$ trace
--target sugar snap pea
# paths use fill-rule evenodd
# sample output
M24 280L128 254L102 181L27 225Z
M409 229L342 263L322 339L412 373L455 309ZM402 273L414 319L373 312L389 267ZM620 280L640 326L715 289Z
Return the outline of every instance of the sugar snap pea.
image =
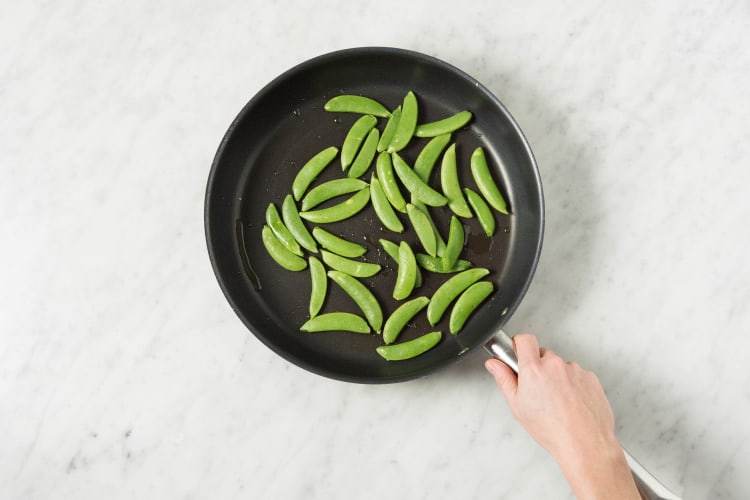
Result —
M304 256L300 246L284 224L275 205L271 202L267 208L265 217L266 223L285 247L295 255Z
M492 176L489 169L483 149L478 146L472 154L470 161L471 172L479 190L489 205L499 212L504 214L508 214L507 204Z
M351 165L364 140L377 123L377 119L371 115L364 115L357 120L351 127L344 140L341 150L341 161L342 169L345 170Z
M392 295L395 300L402 300L408 297L412 292L415 286L416 280L417 265L414 253L407 242L401 241L399 246L398 267L397 276Z
M387 149L388 152L396 152L405 148L412 138L417 123L418 113L418 103L415 94L410 90L404 98L402 105L402 110L400 118L395 131Z
M277 237L268 225L264 225L261 232L262 241L269 255L282 267L291 271L301 271L307 267L307 262L301 257L289 251Z
M442 260L446 268L453 268L457 261L460 254L464 247L465 232L462 224L456 216L452 216L450 221L448 241L447 242L445 251L442 257Z
M318 223L330 223L340 221L348 218L354 215L363 209L369 201L369 187L365 187L353 195L345 201L329 207L316 210L301 212L299 216L311 222Z
M321 256L323 260L330 268L349 274L350 276L364 278L373 276L379 272L382 267L378 264L362 261L353 260L325 250L321 250Z
M434 230L426 214L421 210L409 202L407 205L407 214L412 226L415 231L422 246L429 255L434 256L436 255L437 243Z
M495 223L494 216L489 207L482 197L477 193L469 188L464 188L464 192L467 200L477 217L481 227L487 236L490 237L495 233Z
M429 208L425 204L418 200L413 199L411 203L420 210L425 213L429 222L432 227L435 234L436 244L436 256L441 258L444 252L446 244L435 223L430 213Z
M375 157L377 145L379 138L379 131L377 128L373 128L368 134L360 150L357 154L351 166L347 175L351 178L357 178L361 176L367 171Z
M325 268L321 262L314 256L309 256L308 261L311 277L311 291L309 303L309 312L310 318L314 318L320 311L325 301L327 290L327 276Z
M386 124L377 146L377 151L382 152L387 149L392 139L401 116L401 105L399 105L392 113Z
M453 213L461 217L468 218L472 217L472 213L462 193L461 186L459 182L456 157L456 147L454 142L445 152L441 164L441 170L440 174L442 191L448 201L448 205Z
M489 274L489 270L485 268L473 268L461 272L453 276L443 283L434 293L427 308L427 317L430 324L435 325L441 318L444 313L456 297L462 293L467 288L482 278Z
M434 137L441 134L450 133L466 125L471 119L473 115L470 111L464 110L444 119L428 123L421 124L417 126L414 132L414 135L421 138Z
M428 185L403 159L398 153L392 153L392 159L393 167L398 177L412 195L424 203L431 206L443 206L447 204L447 199L441 194Z
M404 228L402 223L395 212L386 195L375 173L371 175L370 190L371 201L376 214L385 227L390 230L398 233L402 232Z
M412 340L401 343L379 346L375 349L377 353L387 360L392 361L411 359L424 353L431 349L438 344L442 337L442 332L437 331L424 334Z
M391 155L387 152L383 152L378 155L376 162L376 171L382 187L388 199L393 207L400 212L406 212L406 202L397 183L392 163Z
M340 271L330 270L327 274L332 279L347 293L362 311L369 324L376 332L380 332L383 324L383 314L382 309L378 301L370 290L358 279Z
M421 150L414 163L414 170L426 184L428 183L432 171L441 153L450 141L451 134L447 133L432 138Z
M316 225L311 232L313 236L321 246L341 256L345 257L354 258L362 256L367 250L366 246L342 238Z
M398 264L399 260L399 245L396 244L386 239L379 239L381 246L390 257ZM415 284L414 287L417 288L421 287L422 283L422 275L418 266L416 270Z
M319 332L342 331L366 334L370 333L370 328L363 318L355 314L344 312L332 312L319 315L306 321L300 328L301 331L308 332Z
M318 176L331 162L335 158L339 151L337 147L332 146L323 150L314 156L299 170L294 179L292 185L292 191L295 200L299 201L309 186Z
M292 195L287 195L282 203L281 214L284 222L289 231L294 237L300 245L309 251L315 253L318 251L316 243L312 236L305 226L301 218Z
M447 266L444 260L441 258L431 256L421 253L417 253L415 256L419 266L427 271L439 274L450 274L466 270L472 267L472 262L463 259L459 259L451 266Z
M388 317L383 326L383 340L386 344L390 344L394 342L405 327L420 311L426 307L429 302L429 298L424 296L420 296L407 301L402 304Z
M467 288L458 298L451 312L449 322L449 327L450 333L455 335L460 332L469 316L474 312L481 303L485 301L494 290L493 284L488 281L480 281Z
M324 106L325 110L331 112L347 112L374 115L388 118L392 114L381 103L371 98L358 95L343 94L332 98L327 101Z
M367 187L367 183L360 179L338 178L323 183L313 188L306 194L302 200L301 207L302 211L307 211L322 203L338 196L355 192Z

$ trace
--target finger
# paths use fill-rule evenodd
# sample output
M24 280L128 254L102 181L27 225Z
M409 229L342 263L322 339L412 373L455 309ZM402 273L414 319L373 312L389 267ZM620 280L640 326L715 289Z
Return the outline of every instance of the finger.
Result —
M555 353L554 352L547 348L542 347L539 349L540 357L543 358L546 356L552 355Z
M495 379L496 383L508 402L512 405L515 400L518 382L515 373L506 364L495 358L490 358L484 363L487 370Z
M519 371L523 365L534 363L540 359L540 350L538 342L536 338L533 334L518 334L513 337L514 348L518 359Z

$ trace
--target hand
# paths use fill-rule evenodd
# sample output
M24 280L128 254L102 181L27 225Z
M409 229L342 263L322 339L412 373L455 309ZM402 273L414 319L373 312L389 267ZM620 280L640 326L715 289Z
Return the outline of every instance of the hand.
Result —
M550 350L539 348L536 337L529 333L514 336L514 347L518 360L519 376L498 359L487 359L486 368L494 377L514 416L534 439L551 454L559 464L578 498L640 499L624 455L615 435L613 413L598 379L594 373L584 370L577 363L567 362Z

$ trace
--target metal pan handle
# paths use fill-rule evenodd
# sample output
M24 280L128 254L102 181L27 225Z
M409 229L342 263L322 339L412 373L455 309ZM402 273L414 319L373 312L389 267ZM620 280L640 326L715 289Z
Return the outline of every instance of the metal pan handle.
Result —
M682 499L670 491L642 466L623 448L626 459L629 465L640 494L644 500L680 500ZM507 365L516 373L518 373L518 363L513 344L512 338L503 331L499 329L495 336L486 343L484 347L487 352Z

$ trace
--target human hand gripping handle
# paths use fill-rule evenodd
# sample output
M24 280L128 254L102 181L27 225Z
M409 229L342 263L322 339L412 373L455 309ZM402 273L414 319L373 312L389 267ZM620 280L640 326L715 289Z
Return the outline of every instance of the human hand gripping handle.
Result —
M546 349L540 349L535 336L526 334L517 336L516 342L501 330L483 347L502 364L490 358L485 365L495 378L515 417L534 438L557 460L578 498L639 498L650 500L681 500L665 487L618 444L614 435L614 418L599 381L593 373L582 370L576 363L566 363L557 355ZM628 478L626 463L630 468L634 482ZM518 378L519 366L522 376Z

